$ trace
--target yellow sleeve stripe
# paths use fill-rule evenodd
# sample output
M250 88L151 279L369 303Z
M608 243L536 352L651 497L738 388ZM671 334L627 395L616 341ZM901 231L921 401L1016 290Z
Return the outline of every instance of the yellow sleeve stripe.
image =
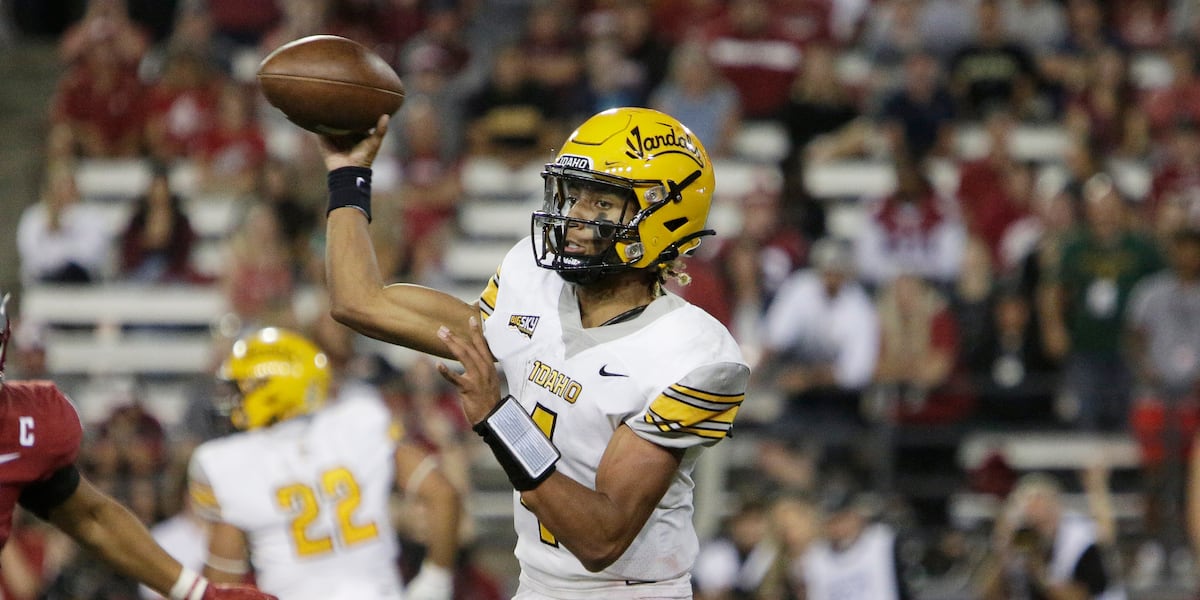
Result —
M214 509L219 509L219 504L214 492L210 486L200 483L192 482L189 486L190 497L199 508Z
M496 274L491 277L485 289L480 296L479 307L485 318L491 315L495 308L498 295L500 274L498 269Z
M645 421L665 433L669 432L684 433L712 439L721 439L727 436L732 426L732 422L738 409L734 408L721 415L720 419L713 419L689 425L668 419L652 411L648 411L645 417Z
M687 398L716 404L737 405L743 401L744 397L744 393L731 394L724 394L711 392L689 387L679 384L673 384L668 389L667 393L680 398Z
M664 394L662 394L651 403L650 411L664 419L688 426L707 421L714 421L724 423L731 423L740 405L714 407L708 404L691 401L687 401Z
M720 439L728 435L745 394L716 394L676 384L669 387L652 402L645 417L645 422L656 427L662 432L686 433L712 439Z
M731 424L734 415L738 414L738 407L729 407L719 410L715 410L677 401L667 396L659 396L650 406L650 411L661 418L688 427L708 421L721 422L721 424Z
M723 412L740 405L744 399L744 394L733 395L722 397L718 400L712 400L713 395L706 395L702 397L692 393L684 393L680 391L678 385L673 385L667 389L651 404L651 408L662 412L667 411L669 406L682 405L704 410L714 413Z

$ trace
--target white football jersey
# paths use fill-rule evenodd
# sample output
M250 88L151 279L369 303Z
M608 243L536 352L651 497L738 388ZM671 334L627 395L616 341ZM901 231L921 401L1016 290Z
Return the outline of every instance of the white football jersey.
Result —
M553 597L633 597L631 590L657 588L657 594L690 597L689 573L699 548L693 522L692 470L701 449L726 437L745 394L749 371L733 338L720 322L672 293L657 298L637 317L622 323L583 329L574 286L567 285L557 273L535 265L527 238L510 251L479 300L485 317L484 334L505 375L511 392L561 452L557 471L593 489L600 460L614 431L624 423L640 436L664 447L686 449L680 469L639 535L619 560L601 573L591 573L539 523L514 491L515 528L518 535L516 554L522 568L522 584Z
M361 389L343 395L316 413L267 427L205 442L195 450L190 464L191 496L198 511L207 518L231 524L245 532L258 587L285 600L353 600L402 598L402 585L397 568L398 548L388 509L394 481L396 437L390 413L373 390Z

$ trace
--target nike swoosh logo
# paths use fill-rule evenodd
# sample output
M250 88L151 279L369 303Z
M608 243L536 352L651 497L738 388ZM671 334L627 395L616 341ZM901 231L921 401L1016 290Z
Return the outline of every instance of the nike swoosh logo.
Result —
M607 365L603 365L599 370L599 374L602 376L611 377L630 377L626 374L615 373L606 370Z
M13 452L0 455L0 464L10 462L20 457L20 452Z

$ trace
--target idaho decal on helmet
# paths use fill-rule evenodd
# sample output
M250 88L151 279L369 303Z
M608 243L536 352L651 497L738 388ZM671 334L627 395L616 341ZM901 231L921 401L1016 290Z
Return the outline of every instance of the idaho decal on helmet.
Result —
M546 165L542 174L545 182L544 207L533 214L531 227L536 264L558 272L569 282L587 282L607 273L655 267L692 252L699 244L701 237L715 233L704 228L711 203L715 181L711 163L700 141L681 122L663 112L642 108L618 108L604 111L588 119L569 136L554 163ZM619 215L587 216L574 209L580 196L589 192L625 201ZM584 253L568 243L568 231L591 232L592 239L604 242L596 251Z
M259 330L236 341L228 357L220 367L219 378L232 385L231 396L223 407L236 428L245 430L256 429L313 412L323 405L327 397L330 380L329 358L311 342L299 334L287 330L272 327Z

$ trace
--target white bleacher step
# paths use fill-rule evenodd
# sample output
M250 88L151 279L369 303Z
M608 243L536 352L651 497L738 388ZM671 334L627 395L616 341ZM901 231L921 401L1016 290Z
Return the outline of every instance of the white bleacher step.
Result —
M532 212L542 207L540 202L526 202L477 198L466 201L459 207L457 222L463 234L470 238L484 240L504 240L515 241L530 234Z
M1111 469L1137 469L1141 463L1139 447L1134 439L1127 435L1051 431L1047 432L1015 432L1011 433L989 432L974 433L965 438L959 448L958 460L962 468L968 470L976 468L994 452L1001 454L1009 465L1018 471L1049 470L1080 470L1098 461Z
M81 196L86 199L103 200L118 200L132 198L144 193L151 179L150 163L141 159L87 159L80 161L76 169L76 185Z
M1072 141L1065 127L1055 125L1044 126L1021 126L1014 129L1010 143L1010 152L1019 160L1042 162L1049 162L1060 161L1064 159Z
M226 195L203 195L186 199L185 208L190 223L197 236L211 238L223 238L235 230L239 223L244 209L250 203L234 196Z
M222 196L201 196L184 200L184 210L194 231L200 238L223 238L235 229L241 216L243 203L235 197ZM81 206L102 223L102 227L109 237L115 239L123 233L135 209L131 198L114 201L85 200Z
M206 326L227 310L227 300L218 286L155 286L128 284L111 284L95 286L67 286L35 285L26 289L22 298L20 313L23 319L48 326L61 325L161 325Z
M896 186L896 175L891 162L879 160L843 160L834 162L815 164L806 168L805 181L809 193L815 197L825 199L851 198L883 196L892 192Z
M75 170L76 185L81 197L87 200L108 201L128 200L143 194L147 189L152 176L150 161L143 159L86 159L80 161ZM169 179L172 190L186 197L195 194L198 178L198 173L195 164L188 161L179 161L171 166Z
M758 164L744 160L730 159L718 159L713 161L713 167L716 183L714 195L718 200L740 201L745 197L762 189L778 191L782 186L783 175L777 165Z
M1009 150L1014 157L1019 160L1041 162L1055 162L1062 161L1070 144L1070 137L1064 127L1056 125L1041 125L1019 124L1012 131L1009 140ZM980 124L958 127L955 142L956 153L964 160L974 160L984 157L990 150L991 140L984 126Z
M756 163L777 164L790 152L791 143L786 130L781 123L767 121L762 122L744 122L732 140L732 151L735 156Z
M489 157L471 156L464 161L461 176L464 194L473 198L483 198L523 200L541 199L544 189L544 183L540 175L543 166L537 162L522 167L513 168L498 160Z
M492 276L508 251L512 248L513 244L511 240L497 241L474 241L460 238L449 243L445 254L444 261L446 275L453 281L463 284L470 282L485 282Z
M101 335L56 333L48 336L46 343L47 370L56 375L81 374L166 375L205 373L211 369L213 357L213 343L209 333L205 331L197 334L134 334L110 336Z

